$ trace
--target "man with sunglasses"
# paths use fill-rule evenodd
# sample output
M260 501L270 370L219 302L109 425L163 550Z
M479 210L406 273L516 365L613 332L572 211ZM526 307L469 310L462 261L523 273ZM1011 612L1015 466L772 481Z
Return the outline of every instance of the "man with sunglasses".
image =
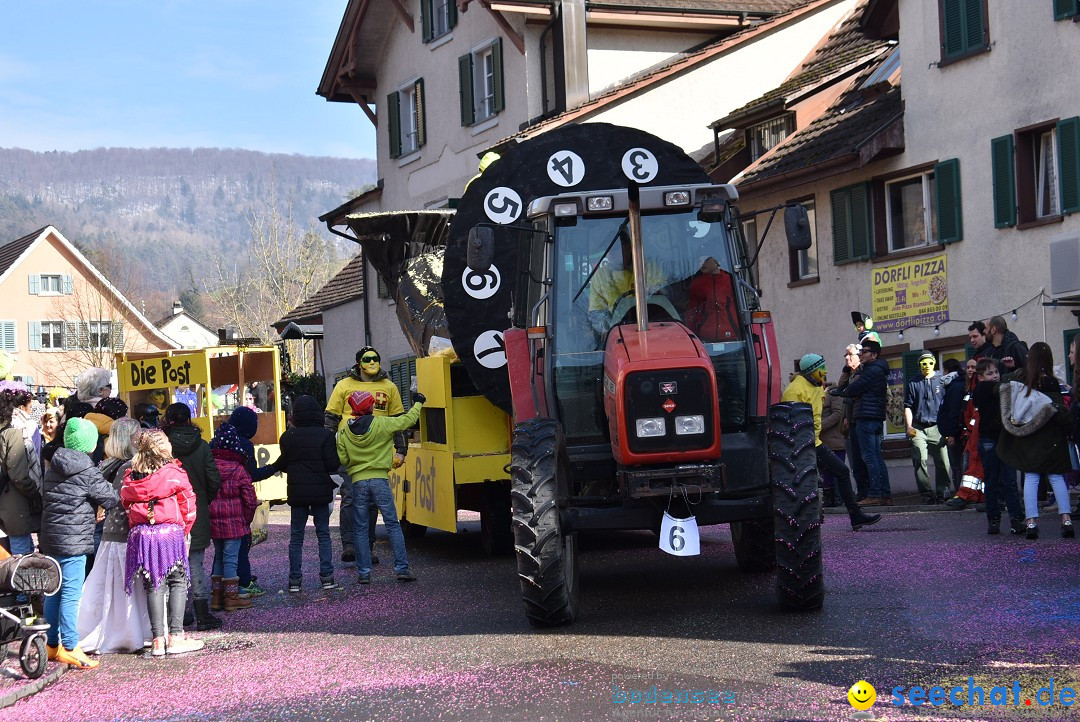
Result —
M399 390L381 367L381 355L373 346L364 346L355 355L356 364L350 368L348 374L336 384L328 401L324 416L324 425L336 433L344 428L351 416L351 408L348 404L349 395L356 391L368 391L374 398L374 416L398 416L405 413ZM345 480L341 487L341 506L339 514L339 529L342 541L342 561L355 561L356 555L353 539L354 526L352 504L352 486L347 471L343 468L339 470ZM394 450L393 468L399 468L403 463L408 450L403 432L394 433ZM378 507L372 502L369 506L369 542L373 551L375 540L375 529L378 513ZM378 557L372 552L372 563L378 563Z
M938 413L945 390L941 375L935 373L936 359L933 353L926 351L919 356L920 378L908 382L905 387L904 404L904 415L907 435L911 442L911 454L917 484L924 504L942 504L951 486L951 471L946 444L938 428ZM934 456L936 488L930 484L927 463L929 454Z

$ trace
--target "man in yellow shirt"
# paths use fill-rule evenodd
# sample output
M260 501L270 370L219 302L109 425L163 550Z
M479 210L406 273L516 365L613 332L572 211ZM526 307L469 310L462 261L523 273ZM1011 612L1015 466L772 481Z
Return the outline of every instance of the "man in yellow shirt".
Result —
M337 433L345 427L352 413L348 403L348 396L355 391L368 391L374 398L374 415L382 417L401 416L404 412L400 392L381 365L381 355L374 347L364 346L355 355L356 365L350 368L348 374L336 384L327 403L324 418L325 427ZM341 535L343 551L341 561L355 561L353 510L352 505L352 485L348 472L343 468L338 471L345 478L341 488L341 507L339 511L339 530ZM394 438L393 468L399 468L404 462L408 447L403 433L395 433ZM373 502L369 507L369 546L374 547L378 508ZM378 563L378 556L372 553L372 563Z
M818 469L831 473L836 482L836 486L842 500L849 513L852 529L857 530L864 526L873 524L880 520L880 514L869 515L864 513L855 501L855 495L851 487L851 476L847 467L828 446L822 444L820 437L824 387L827 371L824 358L818 354L808 353L800 359L798 373L794 375L788 387L784 390L781 401L804 403L811 406L814 420L814 430L815 450Z

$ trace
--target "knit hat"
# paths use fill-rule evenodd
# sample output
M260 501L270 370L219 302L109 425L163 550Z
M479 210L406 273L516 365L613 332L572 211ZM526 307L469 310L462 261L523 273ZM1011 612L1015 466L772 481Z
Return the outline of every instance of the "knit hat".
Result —
M936 358L934 354L928 351L924 351L918 358L919 363L925 359L934 360L936 363Z
M367 391L358 390L351 393L347 399L354 416L363 416L372 413L375 401L373 395Z
M228 422L236 431L241 436L247 439L251 439L256 433L258 426L258 418L256 413L248 407L241 406L236 408L230 416Z
M77 417L68 420L64 434L64 446L69 449L83 452L88 454L94 451L98 443L99 435L97 428L92 422Z
M105 415L114 420L126 416L128 412L128 406L124 401L116 397L106 397L98 402L95 408L96 411Z
M808 374L825 365L825 361L823 357L817 354L812 353L808 353L801 358L799 364L799 371L805 374Z
M246 456L250 454L251 444L238 433L236 428L231 424L227 422L220 425L209 445L211 449L219 449L237 452Z

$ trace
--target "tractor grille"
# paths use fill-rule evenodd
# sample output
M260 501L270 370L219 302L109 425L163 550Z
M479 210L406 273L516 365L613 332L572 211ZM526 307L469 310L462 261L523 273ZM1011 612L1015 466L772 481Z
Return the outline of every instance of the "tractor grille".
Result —
M712 377L706 370L696 368L688 369L655 370L636 372L627 375L624 389L627 413L627 442L631 452L642 453L695 450L709 447L714 441L716 409L712 405ZM704 434L677 435L675 431L675 416L703 415L704 419ZM663 418L665 426L665 435L641 438L636 435L636 419ZM664 404L674 404L674 408L665 409ZM672 388L676 389L674 393L664 393Z

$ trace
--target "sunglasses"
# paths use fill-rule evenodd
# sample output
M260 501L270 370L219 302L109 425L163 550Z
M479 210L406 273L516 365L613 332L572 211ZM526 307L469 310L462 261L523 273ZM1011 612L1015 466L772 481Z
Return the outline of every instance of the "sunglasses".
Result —
M368 363L377 362L381 359L377 356L369 355L361 358L361 363Z

